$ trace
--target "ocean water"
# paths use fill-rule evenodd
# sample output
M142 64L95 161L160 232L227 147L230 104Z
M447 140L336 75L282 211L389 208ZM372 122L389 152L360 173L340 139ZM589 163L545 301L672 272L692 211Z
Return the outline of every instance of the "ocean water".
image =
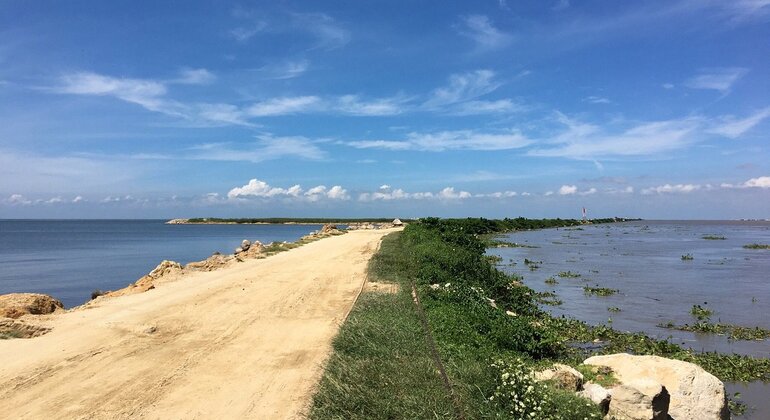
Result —
M564 304L557 306L543 306L552 314L573 317L594 325L608 324L621 331L642 332L661 339L671 338L672 342L701 351L747 354L765 358L770 357L770 341L735 341L719 335L690 333L657 327L659 323L691 324L696 321L690 313L694 304L713 310L712 321L770 329L770 251L744 249L744 245L753 243L770 244L770 222L738 221L639 221L633 222L520 232L504 235L501 239L535 247L531 248L495 248L487 252L502 257L498 267L504 271L521 275L525 284L538 292L553 291ZM729 392L742 392L744 401L754 408L743 418L770 419L770 400L766 399L770 384L754 383L747 384L727 384ZM602 297L584 294L583 286L617 289L618 294ZM579 278L560 278L557 273L568 271L580 274ZM525 264L524 259L535 261L539 268L532 270ZM725 240L705 240L706 235L723 236ZM551 286L543 281L553 276L559 283ZM682 260L682 255L692 255L693 260ZM621 308L619 312L608 312L609 307Z
M267 243L275 241L293 241L312 231L320 229L321 225L167 225L161 220L0 220L0 294L16 292L35 292L49 294L61 300L66 307L78 306L88 300L93 289L112 290L124 287L146 274L164 259L173 260L183 264L207 258L215 251L230 253L245 239Z

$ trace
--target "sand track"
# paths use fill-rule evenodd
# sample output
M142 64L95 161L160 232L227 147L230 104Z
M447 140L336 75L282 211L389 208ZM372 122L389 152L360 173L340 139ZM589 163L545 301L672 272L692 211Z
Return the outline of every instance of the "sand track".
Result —
M218 271L194 273L145 293L108 299L91 308L48 317L45 323L54 329L43 337L0 341L0 412L6 418L136 418L165 419L252 418L265 419L302 417L330 350L331 341L352 304L365 278L366 265L386 231L355 231L345 235L328 238L261 260L250 260Z

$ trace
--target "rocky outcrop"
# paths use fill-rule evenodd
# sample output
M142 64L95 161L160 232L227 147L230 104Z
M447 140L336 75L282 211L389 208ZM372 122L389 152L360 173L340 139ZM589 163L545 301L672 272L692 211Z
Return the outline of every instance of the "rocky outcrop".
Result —
M640 379L647 379L665 387L669 394L671 400L669 410L670 416L675 419L692 419L715 420L729 419L729 412L723 383L718 379L695 364L656 356L637 356L623 353L603 356L595 356L585 360L584 364L598 366L606 366L612 369L616 378L624 385ZM611 408L616 402L616 395L613 390Z
M619 385L611 390L611 400L608 412L607 417L617 420L669 420L669 415L670 395L664 386L650 379L639 379L625 384Z
M184 268L185 270L198 271L212 271L225 266L234 261L234 257L231 255L224 255L217 253L204 260L188 263Z
M235 256L240 259L249 258L256 258L261 256L264 252L265 246L259 241L251 242L247 240L243 240L241 246L236 251Z
M44 294L30 293L11 293L13 294L0 295L0 317L13 318L15 319L28 314L36 315L49 314L64 308L63 304L58 300L50 296Z
M584 378L582 374L570 366L556 363L551 368L535 373L535 379L538 381L551 381L555 387L573 392L578 391L582 388Z
M132 284L124 288L104 294L103 296L112 297L121 296L130 294L141 293L154 289L157 281L166 277L170 277L182 274L184 269L178 262L168 260L164 260L158 265L152 271Z
M166 224L187 224L189 221L189 219L184 219L181 218L177 219L173 219L166 222Z
M163 260L160 264L153 269L147 276L151 277L153 279L157 279L163 276L180 272L183 268L180 263L173 261L167 260Z

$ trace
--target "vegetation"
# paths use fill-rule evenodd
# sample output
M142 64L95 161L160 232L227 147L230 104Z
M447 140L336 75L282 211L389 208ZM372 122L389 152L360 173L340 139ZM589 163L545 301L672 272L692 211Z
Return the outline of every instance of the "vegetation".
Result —
M617 307L609 307L608 306L607 311L612 312L620 312L621 310L621 308Z
M606 296L610 296L615 294L619 292L619 290L607 288L599 287L594 287L584 286L583 289L585 294L587 295Z
M506 418L546 411L548 415L564 419L600 417L599 408L571 394L530 382L530 372L537 367L559 361L577 367L588 355L617 353L652 354L693 362L725 381L770 380L770 360L746 356L696 352L638 333L623 333L606 326L593 327L573 319L552 316L538 307L538 300L554 296L538 294L520 283L521 278L498 271L484 258L485 244L479 237L516 224L518 219L509 219L504 223L482 219L439 220L430 218L409 225L403 232L389 236L372 262L372 271L379 281L391 280L400 284L400 292L393 295L364 294L334 342L334 352L311 410L311 418ZM524 221L519 224L528 228L570 226L570 221ZM417 297L413 304L412 289Z
M681 258L682 261L689 261L694 259L694 258L691 254L687 253L689 254L682 255Z
M557 274L557 276L564 278L577 278L581 277L581 274L577 273L574 273L570 271L566 271L565 273L564 271Z
M709 320L714 311L704 308L699 305L693 305L690 311L691 315L693 315L698 321Z
M549 285L555 285L559 284L558 280L557 280L553 277L548 277L544 282Z
M99 289L96 289L92 291L91 296L91 300L93 300L100 296L104 295L108 293L108 291L104 291Z
M761 249L766 250L770 250L770 244L760 244L754 243L752 244L748 244L743 246L743 248L748 249L760 250Z
M708 319L691 324L678 325L671 322L658 324L659 327L663 328L707 334L727 335L731 340L764 340L770 338L770 331L759 327L745 327L722 323L711 323Z
M706 235L702 236L702 239L707 240L723 240L727 239L723 236L713 235Z

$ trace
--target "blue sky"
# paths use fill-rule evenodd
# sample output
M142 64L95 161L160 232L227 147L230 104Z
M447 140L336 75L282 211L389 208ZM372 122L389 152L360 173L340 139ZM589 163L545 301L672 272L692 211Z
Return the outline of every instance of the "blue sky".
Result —
M34 217L395 216L579 217L582 206L593 216L631 216L647 218L770 218L770 0L557 1L446 1L94 2L0 1L0 218Z

